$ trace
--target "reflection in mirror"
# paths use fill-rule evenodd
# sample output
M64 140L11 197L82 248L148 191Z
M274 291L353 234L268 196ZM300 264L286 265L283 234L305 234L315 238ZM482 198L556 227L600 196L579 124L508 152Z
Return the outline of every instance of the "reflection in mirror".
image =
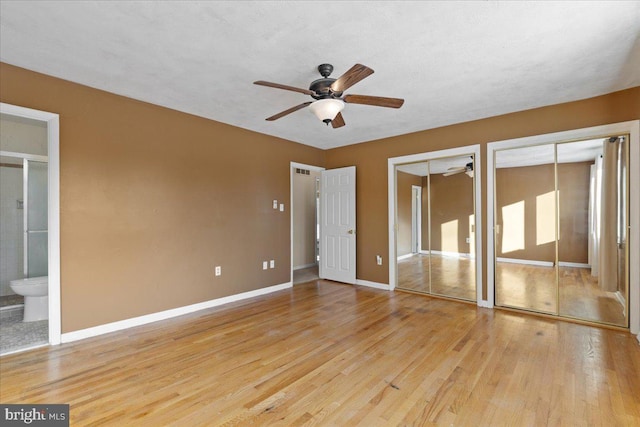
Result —
M398 256L398 288L462 299L476 301L475 266L475 237L473 156L458 156L396 166L397 222L398 226L396 247Z
M628 325L627 312L627 247L628 201L627 188L627 149L624 137L551 144L495 151L495 246L496 254L495 296L497 305L622 326Z
M555 314L557 310L557 298L555 262L555 212L554 145L545 145L496 151L495 156L495 186L496 216L495 232L496 252L496 276L495 280L497 305L526 309Z
M626 187L626 149L623 138L612 138L566 143L557 145L559 205L558 275L559 295L559 315L626 326L626 232L627 228Z

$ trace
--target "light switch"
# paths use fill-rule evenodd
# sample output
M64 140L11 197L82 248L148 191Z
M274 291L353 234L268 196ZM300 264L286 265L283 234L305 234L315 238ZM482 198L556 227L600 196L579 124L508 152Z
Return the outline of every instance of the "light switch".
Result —
M263 261L263 270L267 270L268 268L268 263L267 261Z
M280 211L283 212L284 212L285 209L284 204L280 204Z
M274 260L270 260L270 268L273 268L271 269L275 268L275 262Z
M277 200L273 200L273 209L278 209L278 202Z

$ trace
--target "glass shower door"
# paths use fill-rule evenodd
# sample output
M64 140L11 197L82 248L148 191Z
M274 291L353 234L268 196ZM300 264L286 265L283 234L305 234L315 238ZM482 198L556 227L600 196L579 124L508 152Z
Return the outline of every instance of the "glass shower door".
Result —
M24 244L25 257L24 268L25 277L48 276L48 163L25 159L23 164L24 182Z

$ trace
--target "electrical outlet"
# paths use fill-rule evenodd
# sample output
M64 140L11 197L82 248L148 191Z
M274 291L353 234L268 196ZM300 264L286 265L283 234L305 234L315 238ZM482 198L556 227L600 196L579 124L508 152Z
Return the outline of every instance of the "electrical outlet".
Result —
M470 243L470 239L468 236L466 239L466 243L470 244L468 243Z
M283 212L284 212L285 209L284 204L280 204L280 211Z
M216 266L215 269L215 276L221 276L221 266Z
M270 260L270 267L271 269L275 268L275 262L274 260Z
M273 200L273 209L276 209L277 211L278 207L278 202L277 200Z
M383 260L382 256L378 255L376 257L377 265L382 265L383 261Z
M263 269L263 270L267 270L268 268L268 263L267 261L263 261L262 265Z

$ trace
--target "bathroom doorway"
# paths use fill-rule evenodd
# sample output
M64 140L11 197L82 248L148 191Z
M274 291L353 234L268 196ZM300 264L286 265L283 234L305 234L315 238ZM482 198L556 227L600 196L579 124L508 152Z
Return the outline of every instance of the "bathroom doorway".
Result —
M44 345L60 343L60 328L59 189L59 146L58 115L0 103L0 206L1 210L0 273L0 355L21 351ZM37 286L44 298L32 295L32 289L25 291L25 284ZM25 314L25 298L28 308ZM23 280L30 277L28 283Z

